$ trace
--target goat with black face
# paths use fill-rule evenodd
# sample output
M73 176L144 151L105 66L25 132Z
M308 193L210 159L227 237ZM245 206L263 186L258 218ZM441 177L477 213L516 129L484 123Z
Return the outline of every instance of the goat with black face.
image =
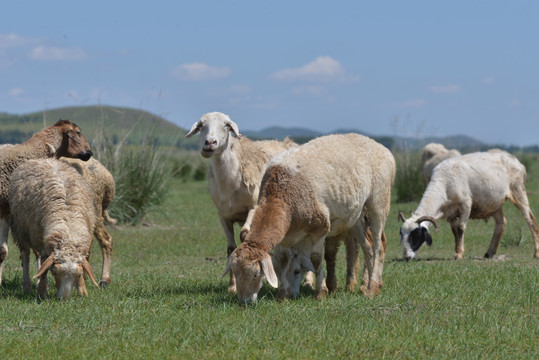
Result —
M419 249L425 242L430 246L432 245L432 238L428 228L428 224L431 223L435 226L435 231L438 231L438 226L434 218L427 216L423 216L416 220L407 221L403 214L399 212L399 219L404 223L400 230L400 240L403 245L403 257L407 260L415 258L416 254Z

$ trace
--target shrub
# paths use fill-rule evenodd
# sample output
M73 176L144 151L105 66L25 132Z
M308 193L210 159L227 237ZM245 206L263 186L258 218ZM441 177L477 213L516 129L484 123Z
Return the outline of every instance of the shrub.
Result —
M112 174L116 184L116 195L108 210L111 215L118 219L120 223L136 225L147 215L150 209L161 204L169 190L170 182L173 178L174 167L170 159L170 150L160 146L149 136L138 145L123 146L128 134L121 140L107 138L101 124L101 128L92 144L95 155Z

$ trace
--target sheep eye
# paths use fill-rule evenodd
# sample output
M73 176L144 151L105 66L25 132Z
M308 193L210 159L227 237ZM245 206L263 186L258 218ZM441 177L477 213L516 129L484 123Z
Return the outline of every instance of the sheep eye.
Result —
M294 273L294 275L299 275L300 274L300 270L295 270Z

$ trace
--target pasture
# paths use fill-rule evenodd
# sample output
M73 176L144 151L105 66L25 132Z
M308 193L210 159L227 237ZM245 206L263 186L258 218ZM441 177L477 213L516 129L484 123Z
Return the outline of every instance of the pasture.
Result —
M241 306L236 297L227 294L227 277L220 279L226 263L226 242L213 204L209 196L207 182L185 182L177 181L163 206L150 212L149 223L136 226L109 226L114 242L112 283L107 289L97 289L87 280L89 297L83 298L75 293L70 301L55 301L52 275L49 298L37 302L35 293L23 294L19 251L10 239L10 251L4 271L4 281L0 290L0 358L11 359L35 358L186 359L238 358L243 359L401 358L518 359L539 357L539 260L533 258L533 244L530 232L518 211L508 202L504 208L508 225L495 259L485 261L482 257L488 247L494 226L493 222L470 221L465 236L465 259L453 261L454 241L448 223L440 221L440 232L433 234L433 246L420 249L417 261L404 262L398 236L400 225L396 218L399 210L408 216L418 203L393 204L386 225L388 245L383 276L385 284L379 297L371 298L344 291L345 277L344 246L340 251L338 264L339 288L336 295L321 301L314 300L312 291L303 288L300 300L275 302L276 289L264 285L254 306ZM529 161L528 193L534 214L539 217L539 162ZM95 241L90 262L98 277L102 255Z

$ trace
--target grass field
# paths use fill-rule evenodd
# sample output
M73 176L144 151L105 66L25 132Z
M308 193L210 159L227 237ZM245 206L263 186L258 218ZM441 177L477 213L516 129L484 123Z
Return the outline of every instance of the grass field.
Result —
M205 182L177 182L163 207L151 213L151 225L109 227L115 242L111 285L105 289L97 289L87 282L90 297L84 298L75 294L70 301L56 302L52 287L46 300L38 302L35 293L26 296L22 290L22 275L18 251L12 241L0 293L0 359L98 358L115 359L194 359L223 358L246 359L274 358L278 359L373 358L530 359L539 357L539 260L533 258L533 244L529 230L514 206L509 203L504 208L509 224L495 259L485 261L482 257L488 247L494 224L475 221L470 222L465 237L465 260L453 261L454 243L448 223L441 222L440 231L433 235L433 246L420 249L417 261L403 262L398 236L397 212L402 210L408 216L417 203L393 204L387 223L388 247L381 295L373 299L345 291L344 247L339 255L338 270L340 288L336 295L322 301L314 300L312 292L305 288L299 301L275 302L276 291L265 284L259 295L259 301L254 306L240 306L236 298L227 294L227 279L221 277L226 261L226 242ZM530 177L528 188L533 211L539 217L539 178L539 168ZM99 247L94 244L91 262L96 273L100 274L101 258Z

